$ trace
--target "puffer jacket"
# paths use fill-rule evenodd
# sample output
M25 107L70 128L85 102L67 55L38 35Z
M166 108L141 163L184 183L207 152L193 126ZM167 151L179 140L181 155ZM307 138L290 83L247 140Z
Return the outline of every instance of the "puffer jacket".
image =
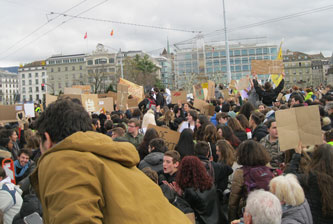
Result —
M158 173L162 173L163 171L163 161L164 153L158 152L151 152L151 153L144 157L144 158L139 164L138 168L142 170L143 168L148 167L152 168L152 169Z
M282 206L283 211L282 218L282 224L313 224L312 216L310 208L308 202L305 200L301 205L292 207L288 206Z

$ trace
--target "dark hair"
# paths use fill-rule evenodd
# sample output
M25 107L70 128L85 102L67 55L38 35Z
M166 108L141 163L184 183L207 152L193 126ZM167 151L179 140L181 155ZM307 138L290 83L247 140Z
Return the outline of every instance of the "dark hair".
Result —
M113 121L111 120L106 120L104 124L105 129L107 130L111 130L113 127Z
M229 118L230 117L227 113L223 112L218 113L216 115L216 117L217 123L221 118L226 119L224 118Z
M265 92L266 91L268 91L272 89L272 84L270 82L266 82L264 85Z
M6 177L7 176L5 171L2 167L1 165L0 167L0 178L1 176L4 180Z
M323 144L316 148L312 156L312 160L306 172L308 174L311 172L316 175L317 179L318 186L321 193L322 209L322 213L326 216L333 216L333 202L332 204L333 198L332 190L333 184L333 146L327 144Z
M270 128L273 122L277 122L276 121L275 119L269 119L269 120L265 122L265 126L266 125L268 129Z
M222 136L224 139L229 141L231 145L235 148L237 148L241 141L239 139L234 133L232 129L226 125L222 124L218 124L217 127L217 129L222 129Z
M219 155L218 161L224 163L224 164L229 166L232 167L234 162L236 161L235 155L235 151L233 148L227 140L218 140L216 144L217 147L220 152L220 157Z
M82 105L75 103L69 99L59 99L48 106L44 112L40 114L40 115L36 121L36 127L43 143L45 140L45 131L49 134L51 139L54 143L58 143L67 137L79 131L83 131L84 132L88 131L92 131L91 120L88 113Z
M218 138L217 134L217 130L216 128L213 124L209 124L207 125L206 126L204 132L204 136L203 140L207 142L209 142L215 144Z
M141 171L147 176L155 183L158 183L158 176L157 172L153 170L149 167L144 167Z
M18 158L21 154L25 154L29 156L30 159L32 152L31 154L31 150L22 148L22 150L21 148L18 154Z
M92 120L92 124L95 125L97 125L99 120L98 116L97 118L93 118Z
M143 138L143 140L141 144L139 145L138 150L140 157L141 161L147 154L148 156L148 150L149 142L153 139L158 138L159 136L158 132L153 128L148 128L150 129L147 129Z
M142 113L139 108L136 108L133 110L132 117L137 117L135 118L139 117L141 120L142 116Z
M234 131L245 131L245 130L240 123L236 118L230 118L228 121L228 126Z
M198 115L196 111L194 110L189 110L189 113L192 117L195 122L198 118Z
M168 156L172 158L173 159L173 163L180 162L181 160L180 155L177 151L173 150L168 150L170 151L166 151L164 154L164 156Z
M256 125L260 125L263 121L265 117L262 113L257 111L253 111L251 114L251 118L255 123Z
M242 105L240 109L239 114L244 114L247 119L249 120L251 114L255 109L255 108L252 103L248 102L246 102L246 103Z
M194 134L192 130L193 129L187 128L181 132L180 137L177 144L175 148L176 151L178 151L181 157L182 158L189 155L194 155L194 144L193 140Z
M240 165L247 166L263 166L267 164L271 160L269 155L267 151L262 144L259 143L253 140L246 140L239 145L236 155L238 164Z
M206 127L209 123L209 121L206 115L201 114L198 116L199 124L200 122L200 126L199 128L195 127L194 131L194 135L196 140L203 140L204 136L204 131Z
M240 123L241 125L244 129L249 128L249 121L244 114L238 114L236 117L236 118Z
M165 144L165 141L161 138L156 138L152 139L149 143L149 146L152 148L154 148L153 152L161 152L163 153L167 151L168 149Z
M299 101L300 104L303 103L303 97L298 94L295 94L291 96L290 99L292 99L292 97L295 101Z
M198 141L195 146L194 149L195 155L200 156L202 156L207 157L210 148L207 142L203 141Z
M231 107L229 103L224 103L223 102L222 107L221 111L223 112L227 112L226 113L230 111L230 107Z
M116 127L111 130L111 131L115 133L120 137L124 136L125 132L126 131L122 128L120 127Z
M182 160L179 167L176 178L176 182L181 189L184 190L187 188L194 188L194 190L199 190L202 192L206 190L210 190L213 185L213 181L212 179L207 172L207 171L202 162L195 156L185 156Z

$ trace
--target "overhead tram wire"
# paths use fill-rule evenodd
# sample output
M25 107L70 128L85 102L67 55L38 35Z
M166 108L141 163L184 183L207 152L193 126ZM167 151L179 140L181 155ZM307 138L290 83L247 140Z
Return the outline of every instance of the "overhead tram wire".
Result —
M49 23L55 20L61 16L59 15L54 18L50 19L48 19L48 21L41 25L24 37L16 42L12 45L6 49L4 51L0 52L0 55L2 55L7 52L26 39L31 36L35 33L41 29ZM84 0L64 11L64 13L65 13L73 9L87 1L88 0Z
M50 12L52 13L50 14L61 15L65 17L69 17L78 19L82 19L95 21L111 23L123 25L128 25L133 26L150 28L157 29L166 30L183 32L194 33L201 33L201 31L189 30L175 28L171 28L159 26L150 25L134 23L119 21L103 19L92 18L90 17L85 17L76 15L76 16L63 13Z
M38 40L49 33L53 31L62 25L75 18L70 18L65 21L64 21L43 34L35 39L34 39L26 44L20 48L7 55L4 57L0 58L0 60L13 54L20 50L25 48L26 47L30 44ZM78 14L77 15L77 16L82 15L82 14L87 12L103 4L109 0L104 0L104 1L97 4Z

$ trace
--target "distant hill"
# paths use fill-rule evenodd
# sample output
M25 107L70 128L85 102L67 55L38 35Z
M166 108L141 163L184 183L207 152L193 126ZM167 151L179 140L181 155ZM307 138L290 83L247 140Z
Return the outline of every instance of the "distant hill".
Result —
M16 73L17 75L19 66L14 66L12 67L0 67L0 70L6 70L12 73Z

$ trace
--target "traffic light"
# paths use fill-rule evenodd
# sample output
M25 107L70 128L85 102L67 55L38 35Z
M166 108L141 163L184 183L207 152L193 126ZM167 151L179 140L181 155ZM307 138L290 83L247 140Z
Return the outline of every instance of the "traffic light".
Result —
M45 89L45 84L43 83L42 82L41 87L42 91L46 90Z

